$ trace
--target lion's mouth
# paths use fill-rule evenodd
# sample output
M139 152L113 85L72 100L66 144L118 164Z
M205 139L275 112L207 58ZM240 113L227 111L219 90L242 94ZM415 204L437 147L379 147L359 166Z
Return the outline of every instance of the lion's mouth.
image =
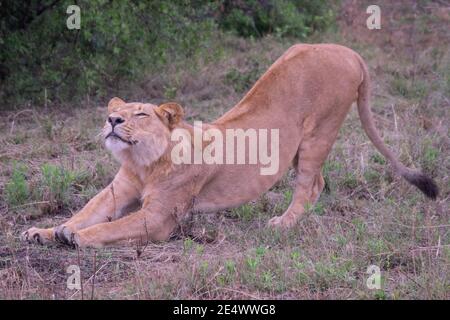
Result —
M111 131L105 138L105 140L109 138L115 138L121 140L123 142L131 145L132 144L131 142L124 139L113 131Z

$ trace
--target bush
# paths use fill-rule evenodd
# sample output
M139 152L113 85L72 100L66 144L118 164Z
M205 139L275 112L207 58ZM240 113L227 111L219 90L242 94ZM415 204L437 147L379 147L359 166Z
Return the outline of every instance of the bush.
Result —
M36 179L27 180L27 170L24 164L14 163L12 173L10 179L6 182L4 190L4 199L10 209L31 202L39 203L42 213L53 213L61 209L74 204L75 200L80 193L89 191L88 189L92 187L89 183L90 177L88 173L84 171L74 171L61 166L50 164L43 164L40 169L40 173L36 177Z
M221 15L219 19L219 23L222 28L233 32L240 36L249 37L249 36L260 37L268 33L274 33L280 36L292 36L300 38L304 38L313 32L323 30L331 24L333 17L332 11L329 8L329 1L319 0L259 0L241 1L225 0L223 2Z
M241 71L235 68L232 69L226 73L224 81L226 85L232 86L237 93L243 93L249 89L250 89L252 85L256 82L263 72L259 60L249 59L246 61L247 65L247 70Z
M69 30L66 26L66 8L74 2L70 0L56 1L30 1L26 3L10 0L1 4L2 9L0 29L0 77L1 85L0 100L8 102L19 103L31 102L36 103L63 101L86 95L101 97L127 83L139 80L142 75L167 63L169 57L178 55L189 56L195 53L207 37L212 25L209 19L200 19L204 5L196 5L196 1L160 1L138 2L96 0L78 2L81 14L81 25L79 30Z
M6 183L5 188L5 199L7 204L11 207L18 206L24 204L29 197L29 190L28 185L26 179L26 170L24 166L16 163L14 165L12 174L10 180Z
M219 31L217 27L245 36L260 36L275 31L279 36L289 35L303 37L316 30L321 30L329 24L331 16L325 1L287 0L271 0L233 1L182 0L170 1L158 0L141 2L133 1L82 0L77 2L80 9L81 25L79 30L69 30L65 25L69 16L65 11L74 2L70 0L32 0L24 2L12 0L5 0L0 5L0 103L7 108L27 103L40 104L52 104L68 101L72 104L77 103L76 99L82 97L102 98L117 94L118 89L126 90L128 86L135 86L145 75L161 72L165 66L175 59L184 60L189 59L208 47L214 33Z
M46 201L47 205L43 207L43 211L46 212L51 213L65 206L69 205L71 197L71 193L73 190L73 185L76 180L77 176L75 173L62 167L57 166L50 164L44 164L41 168L41 178L38 186L38 196L42 201Z

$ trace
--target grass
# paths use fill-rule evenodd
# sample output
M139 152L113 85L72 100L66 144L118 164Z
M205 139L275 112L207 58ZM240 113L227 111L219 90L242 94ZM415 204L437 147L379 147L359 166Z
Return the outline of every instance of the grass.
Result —
M18 165L16 161L13 165L13 170L11 176L9 180L5 186L5 199L9 206L14 207L22 204L26 201L29 196L29 188L26 179L26 174L25 176L26 168L22 165Z
M118 166L96 138L105 120L106 108L87 101L84 108L78 109L69 105L47 110L29 109L14 113L3 113L0 122L0 299L77 299L94 297L100 299L231 299L449 299L450 295L448 266L450 262L449 175L450 169L448 121L450 117L448 69L450 58L443 36L434 39L430 35L446 35L445 24L437 18L410 36L411 20L399 21L392 28L400 32L395 43L391 39L393 32L387 24L383 33L371 33L358 25L357 16L353 26L340 22L340 32L313 36L311 42L338 42L355 48L365 57L370 67L374 84L373 109L377 125L383 137L408 166L415 166L434 176L441 189L441 197L435 202L427 200L415 189L393 175L384 158L377 152L364 133L355 109L350 113L323 170L326 186L317 204L310 208L295 228L285 233L264 228L268 220L286 209L292 196L293 170L288 171L281 181L259 199L232 210L210 214L196 215L168 243L156 243L141 247L125 247L77 252L63 246L44 247L23 245L18 238L19 233L32 225L44 227L58 225L80 209L90 198L111 180ZM237 102L248 87L295 39L286 40L270 37L259 40L246 41L232 36L221 35L202 61L192 62L188 68L176 65L168 67L168 73L154 77L124 98L129 100L162 102L163 98L179 101L186 108L188 121L195 119L212 120ZM73 264L80 266L84 292L66 289L67 267ZM382 287L378 290L367 289L367 269L371 264L380 267ZM401 11L404 16L415 14L403 5L386 2L380 6L391 6L382 12L386 15ZM431 9L417 9L418 24Z
M60 207L66 206L70 205L70 196L73 191L73 185L76 180L76 174L72 171L50 164L43 164L41 168L41 178L38 185L38 197L48 202L48 206L47 210L51 213L55 211Z

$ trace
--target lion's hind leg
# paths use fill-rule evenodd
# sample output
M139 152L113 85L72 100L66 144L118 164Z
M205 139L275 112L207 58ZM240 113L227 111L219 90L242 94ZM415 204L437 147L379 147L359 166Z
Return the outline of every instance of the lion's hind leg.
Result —
M286 228L293 227L305 211L306 207L315 203L319 197L325 185L321 170L323 164L329 153L335 139L331 139L319 136L315 136L306 139L302 142L294 162L294 166L297 172L294 190L292 200L288 208L283 215L272 218L268 221L269 226Z

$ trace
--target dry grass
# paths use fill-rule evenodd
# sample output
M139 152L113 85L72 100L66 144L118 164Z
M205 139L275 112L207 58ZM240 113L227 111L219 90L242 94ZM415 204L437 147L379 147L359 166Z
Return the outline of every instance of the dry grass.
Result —
M286 299L450 299L449 274L450 253L449 174L450 64L447 11L437 3L411 7L408 2L381 3L384 24L382 31L369 31L364 27L365 7L352 1L343 1L339 32L313 37L310 42L338 42L356 49L364 56L370 66L374 83L373 107L378 126L384 138L397 152L405 164L422 168L437 179L442 194L436 202L428 201L412 187L394 176L364 134L356 112L351 111L324 169L327 186L317 205L308 212L296 228L286 233L272 231L264 227L270 216L282 213L288 204L293 173L289 172L283 180L257 201L234 210L193 217L168 243L77 252L63 246L45 247L29 246L19 243L18 234L32 225L45 226L56 225L78 211L89 198L109 182L118 166L102 147L96 136L104 121L105 110L88 102L82 109L65 106L50 110L29 108L20 112L2 114L0 122L0 191L0 298L13 299L178 299L250 299L263 298ZM164 74L151 77L131 94L122 95L127 99L158 102L167 99L180 101L188 110L188 119L211 120L237 102L248 84L257 78L294 40L265 39L250 42L223 35L200 60L186 66L174 65ZM66 268L72 264L80 265L84 286L80 291L66 289ZM367 267L373 264L382 268L382 290L370 290L366 287ZM46 185L42 168L43 164L52 164L67 174L56 175L62 183ZM25 173L16 173L22 163Z

